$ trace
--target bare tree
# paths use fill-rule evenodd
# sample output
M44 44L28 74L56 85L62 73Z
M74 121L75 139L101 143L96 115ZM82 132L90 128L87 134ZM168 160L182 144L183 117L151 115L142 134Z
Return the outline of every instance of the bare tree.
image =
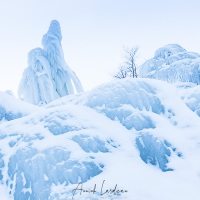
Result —
M118 69L118 71L115 75L114 73L114 77L120 79L128 77L136 78L138 77L137 72L137 67L135 63L136 58L136 54L137 54L139 48L136 46L137 47L128 48L124 48L125 55L124 57L125 61L123 65L121 65Z
M118 72L114 74L114 77L120 79L126 78L127 76L127 68L126 70L124 66L120 66L118 69Z
M134 47L130 49L128 49L128 48L124 50L125 52L125 65L128 70L128 72L130 76L130 77L135 78L137 78L138 75L137 74L136 66L135 62L136 56L137 53L139 48L138 47Z

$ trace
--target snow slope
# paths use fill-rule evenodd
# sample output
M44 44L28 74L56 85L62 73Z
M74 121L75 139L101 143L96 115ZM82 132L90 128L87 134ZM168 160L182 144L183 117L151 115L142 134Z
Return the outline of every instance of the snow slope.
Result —
M200 118L188 108L180 97L177 88L165 82L151 79L127 79L113 81L102 85L89 92L63 97L34 112L22 118L11 121L3 121L0 127L0 192L4 191L4 199L25 200L37 200L94 199L114 199L159 200L178 199L187 200L191 199L195 200L199 199L200 171L200 165L198 161L200 154ZM117 183L117 189L128 192L108 192L102 195L107 190L114 189ZM82 188L89 191L94 189L96 183L96 192L84 192L74 188ZM78 185L81 181L84 185Z
M154 57L145 62L139 69L139 77L143 77L157 79L166 81L170 83L183 82L190 82L198 84L200 84L200 78L199 74L200 70L200 55L196 53L192 52L188 52L180 46L176 44L170 44L158 49L155 53Z
M27 103L23 102L4 92L0 92L0 121L4 120L8 121L23 117L35 111L39 110L39 108L37 106L31 105Z

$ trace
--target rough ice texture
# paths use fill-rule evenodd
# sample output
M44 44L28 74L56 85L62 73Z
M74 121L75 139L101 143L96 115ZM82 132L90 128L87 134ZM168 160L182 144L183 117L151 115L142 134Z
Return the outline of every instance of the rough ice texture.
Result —
M50 25L48 32L43 36L42 43L44 49L36 48L30 51L28 55L28 66L25 70L22 77L19 87L18 93L20 98L28 102L38 105L46 104L60 97L71 94L75 94L75 89L77 93L83 91L82 85L76 75L69 67L65 62L64 55L61 44L62 37L61 33L61 29L57 20L53 20Z
M8 165L8 175L10 178L7 183L10 190L10 193L14 195L14 200L26 200L47 199L50 195L50 189L52 184L65 184L65 185L78 183L79 180L85 182L91 177L97 175L102 172L101 168L92 161L84 161L74 160L70 159L70 152L62 148L53 146L53 148L49 148L42 151L38 151L38 150L30 147L26 148L20 149L15 154L10 157Z
M200 84L200 75L199 77L200 69L200 55L196 53L192 52L188 52L180 46L176 44L170 44L172 45L167 45L157 50L153 58L147 61L140 67L139 72L139 76L141 77L152 78L166 81L170 83L181 82L190 82L198 84Z
M182 157L182 154L180 152L176 152L176 148L173 148L171 144L166 140L162 141L161 139L154 137L150 134L146 133L140 133L138 137L136 139L136 144L140 152L140 156L145 163L149 163L153 165L157 166L164 172L168 171L172 171L174 170L166 166L169 161L169 157L173 154L172 153L179 157Z

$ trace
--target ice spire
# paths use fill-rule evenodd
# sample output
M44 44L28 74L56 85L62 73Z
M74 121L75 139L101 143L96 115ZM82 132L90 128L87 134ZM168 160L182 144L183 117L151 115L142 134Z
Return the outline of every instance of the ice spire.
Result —
M47 58L49 62L51 69L52 78L54 79L55 83L55 88L58 93L60 96L64 96L68 94L73 94L74 92L74 86L77 92L79 92L83 91L82 85L76 75L69 67L66 63L65 61L61 43L62 38L60 26L58 21L54 20L53 20L50 25L48 32L43 36L42 43L44 49L47 53Z
M74 88L78 92L83 91L82 85L76 75L68 66L65 61L61 43L62 38L60 25L58 21L53 20L50 25L48 32L43 36L42 43L44 49L38 48L31 50L28 55L28 66L25 70L22 77L18 91L19 97L25 101L35 104L39 105L48 103L60 97L71 94L74 94Z

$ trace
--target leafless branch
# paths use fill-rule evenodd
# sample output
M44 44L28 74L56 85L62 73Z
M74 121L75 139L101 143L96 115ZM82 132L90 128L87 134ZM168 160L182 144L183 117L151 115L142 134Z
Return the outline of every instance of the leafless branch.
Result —
M116 78L122 79L123 78L129 77L136 78L138 77L137 72L137 67L135 63L136 58L136 54L137 54L139 48L138 47L137 45L136 47L128 48L123 48L125 53L124 58L125 60L123 65L119 67L118 72L113 76Z

